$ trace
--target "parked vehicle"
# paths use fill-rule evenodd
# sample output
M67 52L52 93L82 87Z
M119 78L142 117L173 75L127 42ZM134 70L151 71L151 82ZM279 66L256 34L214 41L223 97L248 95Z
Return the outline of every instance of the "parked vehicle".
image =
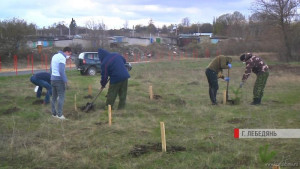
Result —
M83 75L88 75L93 76L97 74L95 73L100 73L101 71L101 63L98 56L98 52L82 52L84 53L80 53L76 61L75 60L77 70L79 70L82 76Z

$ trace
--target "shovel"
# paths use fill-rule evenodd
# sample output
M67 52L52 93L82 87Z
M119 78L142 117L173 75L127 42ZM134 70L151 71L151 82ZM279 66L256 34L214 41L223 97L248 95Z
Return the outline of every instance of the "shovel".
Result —
M101 88L99 92L91 103L87 102L89 103L86 103L86 105L83 111L87 113L87 112L93 108L93 105L95 101L101 93L102 92L104 88Z
M233 104L234 104L234 100L229 100L228 90L229 86L229 81L227 81L227 85L226 94L226 103L230 102L228 103ZM228 76L226 77L230 77L230 69L228 69Z
M88 102L84 108L83 111L87 113L87 112L93 108L93 105L95 101L101 93L102 92L104 88L101 88L99 92L91 103ZM111 80L109 79L108 79L107 83Z

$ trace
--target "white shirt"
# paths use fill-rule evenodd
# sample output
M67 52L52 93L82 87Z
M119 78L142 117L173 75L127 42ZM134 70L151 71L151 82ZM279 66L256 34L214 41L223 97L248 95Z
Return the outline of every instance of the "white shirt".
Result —
M67 64L66 63L66 58L60 53L58 53L54 55L51 61L51 65L52 73L53 76L60 76L59 69L59 63Z

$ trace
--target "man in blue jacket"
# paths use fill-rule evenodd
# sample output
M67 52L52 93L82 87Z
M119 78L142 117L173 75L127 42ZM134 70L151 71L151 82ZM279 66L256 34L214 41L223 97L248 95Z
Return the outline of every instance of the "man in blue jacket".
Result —
M50 97L52 94L52 89L50 80L51 74L47 72L38 72L40 73L33 74L30 79L31 82L37 86L38 86L38 91L37 89L36 97L39 98L41 97L43 87L47 89L47 91L43 104L49 104L50 102Z
M103 90L108 82L108 76L110 79L110 83L107 96L106 105L110 105L113 107L114 103L118 94L119 97L119 102L118 109L122 109L125 108L127 94L128 82L128 78L130 78L129 72L125 66L126 61L123 56L117 53L111 53L107 51L100 48L98 51L99 58L101 62L101 79L100 83Z

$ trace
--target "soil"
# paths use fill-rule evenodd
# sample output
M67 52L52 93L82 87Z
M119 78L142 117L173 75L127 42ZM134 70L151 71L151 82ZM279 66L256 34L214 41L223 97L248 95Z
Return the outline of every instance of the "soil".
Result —
M196 81L188 83L188 85L200 85L200 83Z
M83 97L86 99L92 99L94 97L90 95L88 95Z
M68 112L64 113L64 116L68 119L70 119L77 120L81 118L81 115L76 111L75 110Z
M80 110L83 111L85 110L87 106L91 104L92 103L87 102L89 103L86 103L86 105L80 107ZM90 112L91 111L95 111L94 107L95 107L94 103L86 113Z
M44 101L42 100L37 100L33 102L32 101L32 105L39 105L43 104Z
M144 154L151 152L162 152L162 147L161 143L149 143L146 145L135 145L133 149L129 152L130 155L134 157L138 157ZM186 148L181 146L167 146L167 153L173 153L181 151L186 151Z
M234 118L232 119L227 121L228 123L235 124L242 123L246 121L246 118Z
M162 99L162 96L158 95L153 95L153 99L157 100Z
M109 123L107 122L97 122L93 124L95 124L95 125L99 126L104 125Z
M176 98L178 99L174 99L172 102L176 105L185 106L186 105L186 101L180 98Z
M3 114L7 114L6 115L14 113L19 111L20 109L16 107L15 107L8 109L3 112Z
M24 98L26 99L24 100L35 99L35 97L29 96L28 96Z

